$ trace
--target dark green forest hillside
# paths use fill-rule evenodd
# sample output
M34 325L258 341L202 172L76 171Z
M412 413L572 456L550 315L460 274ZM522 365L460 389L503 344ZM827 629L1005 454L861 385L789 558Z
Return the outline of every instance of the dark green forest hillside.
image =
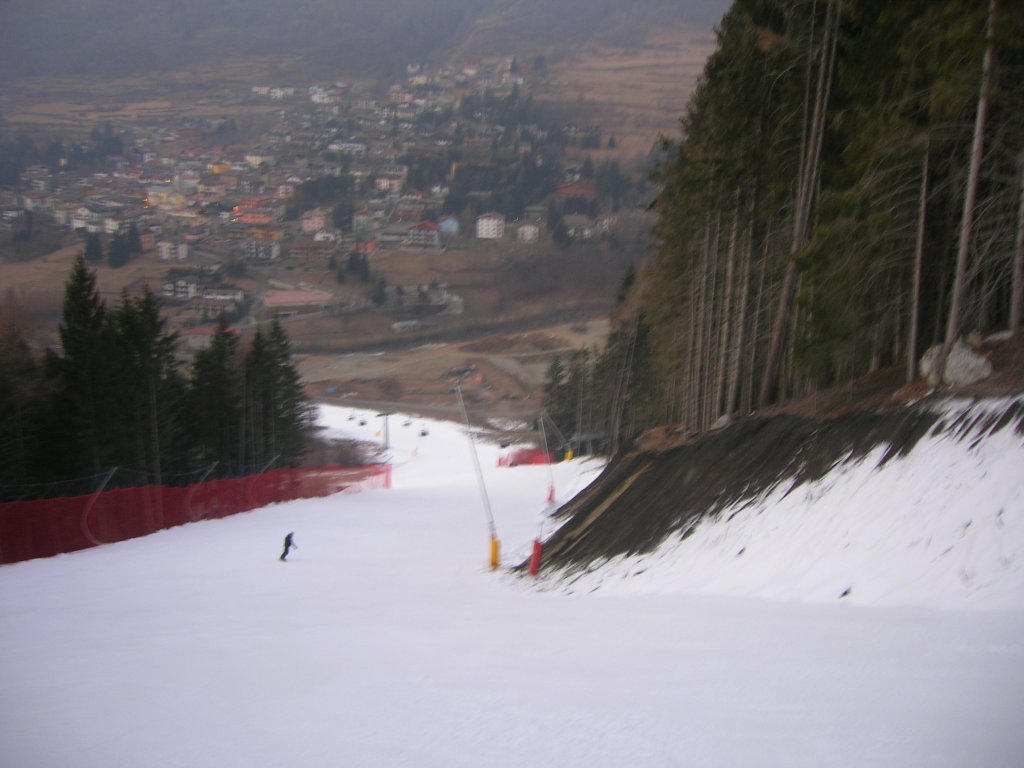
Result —
M615 313L609 345L597 360L585 352L551 369L547 405L564 431L608 435L613 448L649 427L673 422L698 433L725 417L852 380L886 366L905 366L908 381L919 375L915 364L929 346L941 343L944 351L961 335L1020 329L1024 219L1024 5L1018 0L905 0L736 0L718 28L718 45L680 122L680 135L666 139L657 175L661 190L652 204L656 255L648 269L627 279Z

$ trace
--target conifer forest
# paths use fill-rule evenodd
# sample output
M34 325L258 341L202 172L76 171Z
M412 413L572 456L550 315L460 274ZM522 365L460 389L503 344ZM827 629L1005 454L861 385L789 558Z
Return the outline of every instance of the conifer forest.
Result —
M75 261L65 286L59 350L49 350L41 357L33 352L18 324L14 307L0 323L0 357L5 363L0 379L0 400L4 405L0 427L0 488L3 500L91 493L107 477L110 487L152 484L184 484L208 477L228 477L258 472L271 466L294 466L303 458L312 412L291 359L288 337L277 320L253 333L246 348L222 318L207 347L196 352L189 371L183 371L176 358L177 335L166 330L157 298L147 290L139 298L125 294L110 308L98 293L96 278L82 256Z
M943 361L954 341L968 335L1020 331L1024 257L1024 3L1014 0L736 0L717 28L717 45L682 116L678 135L663 138L655 179L653 254L650 264L623 282L607 346L600 354L584 350L548 371L547 410L563 432L605 436L612 451L651 426L676 424L696 434L731 416L854 380L882 368L900 367L908 382L919 378L922 353L936 345Z

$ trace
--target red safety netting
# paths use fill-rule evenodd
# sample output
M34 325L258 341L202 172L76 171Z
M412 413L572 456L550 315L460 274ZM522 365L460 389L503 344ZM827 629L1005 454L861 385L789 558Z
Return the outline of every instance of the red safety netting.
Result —
M498 458L498 467L512 467L522 465L530 465L554 463L554 455L537 448L524 448L513 451L507 455Z
M150 486L116 489L92 495L5 503L0 504L0 563L10 563L67 552L145 535L174 526L205 519L224 517L277 502L376 488L389 488L391 483L391 465L384 464L361 467L329 467L270 470L262 474L232 479L215 480L183 487Z

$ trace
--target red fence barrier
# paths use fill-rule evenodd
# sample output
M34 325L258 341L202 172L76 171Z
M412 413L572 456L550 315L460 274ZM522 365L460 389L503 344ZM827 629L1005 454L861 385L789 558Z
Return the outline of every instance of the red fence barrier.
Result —
M540 449L532 448L521 448L513 451L507 455L499 458L497 466L502 467L513 467L523 465L528 465L547 464L555 462L554 454L546 452Z
M150 486L116 489L92 495L0 503L0 563L10 563L72 551L146 535L162 529L210 518L221 518L281 501L328 496L337 492L391 487L391 464L360 467L329 467L270 470L261 474L232 479L221 479L182 487Z

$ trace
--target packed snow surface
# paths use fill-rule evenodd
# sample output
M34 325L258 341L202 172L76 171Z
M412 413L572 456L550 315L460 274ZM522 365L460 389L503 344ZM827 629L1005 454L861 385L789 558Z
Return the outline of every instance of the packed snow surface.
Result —
M593 480L601 466L590 459L549 466L496 467L503 449L452 424L390 416L394 488L282 504L90 550L0 568L0 763L7 768L339 766L815 766L1020 766L1024 760L1024 619L1019 582L1022 498L1019 474L1020 443L932 446L879 470L868 460L841 469L820 487L777 494L680 542L666 542L646 563L608 563L602 579L577 578L566 590L511 575L504 568L527 557L543 519L550 487L562 502ZM333 433L381 441L382 417L323 407L320 420ZM503 546L503 568L490 572L489 508ZM819 506L830 495L860 494L860 504ZM282 539L293 530L299 549L280 563ZM957 498L932 514L937 498Z

